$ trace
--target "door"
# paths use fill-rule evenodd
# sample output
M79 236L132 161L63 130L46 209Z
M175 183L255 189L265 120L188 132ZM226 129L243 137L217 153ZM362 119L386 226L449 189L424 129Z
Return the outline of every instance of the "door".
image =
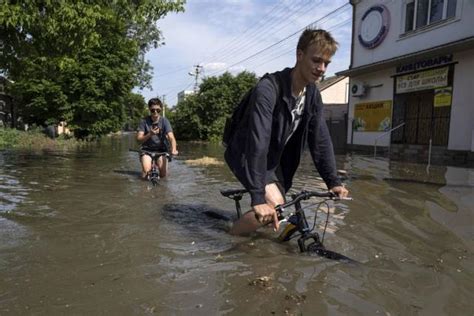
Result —
M450 114L450 107L434 107L434 90L425 90L406 94L396 95L394 104L393 119L393 127L405 122L404 126L393 132L392 139L392 143L407 144L428 145L431 138L433 145L446 146L448 142Z

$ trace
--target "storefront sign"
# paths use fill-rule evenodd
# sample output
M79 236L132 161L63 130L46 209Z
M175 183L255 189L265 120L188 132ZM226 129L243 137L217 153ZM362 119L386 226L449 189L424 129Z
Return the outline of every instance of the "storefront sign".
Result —
M386 100L384 101L371 102L363 103L359 103L355 105L354 116L354 131L365 131L369 132L380 131L387 131L391 128L392 100Z
M415 73L407 75L400 76L396 78L396 92L397 94L430 89L438 88L447 86L448 82L448 67L442 67L444 68L439 68Z
M434 107L436 107L451 106L452 98L452 87L446 87L442 88L436 89L434 91Z
M397 65L396 72L398 73L402 73L416 71L421 70L426 68L430 68L438 66L441 66L445 64L450 63L453 61L453 55L451 54L447 54L449 55L445 55L418 61L409 64L398 66Z

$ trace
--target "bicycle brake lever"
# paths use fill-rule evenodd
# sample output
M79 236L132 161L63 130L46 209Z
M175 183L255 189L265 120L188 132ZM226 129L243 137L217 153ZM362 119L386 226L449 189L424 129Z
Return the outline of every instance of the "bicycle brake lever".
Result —
M332 199L337 200L346 200L351 201L354 199L351 197L337 197L337 196Z
M279 221L280 222L284 221L286 219L284 215L283 217L284 208L283 208L279 205L278 204L275 208L275 210L277 213L277 217Z

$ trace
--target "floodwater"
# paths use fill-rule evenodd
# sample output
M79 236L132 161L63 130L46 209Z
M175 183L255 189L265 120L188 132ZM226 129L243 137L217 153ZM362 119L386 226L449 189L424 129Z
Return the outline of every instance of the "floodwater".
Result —
M251 237L235 237L227 235L228 223L204 215L210 210L234 217L233 201L220 196L219 189L239 187L222 161L222 148L216 145L180 143L181 156L170 164L170 178L153 187L138 178L139 164L137 154L128 150L136 145L131 135L103 140L100 144L69 152L32 153L7 151L0 153L0 315L53 315L57 314L90 315L327 315L473 315L474 308L474 169L418 165L352 155L338 156L338 167L349 172L345 182L355 200L335 204L324 242L327 248L357 260L360 264L349 264L300 254L295 240L283 244L276 242L274 232L264 229ZM313 189L321 184L309 158L305 157L296 177L294 190ZM318 225L323 224L323 216L318 216ZM313 220L315 214L309 211L309 220Z

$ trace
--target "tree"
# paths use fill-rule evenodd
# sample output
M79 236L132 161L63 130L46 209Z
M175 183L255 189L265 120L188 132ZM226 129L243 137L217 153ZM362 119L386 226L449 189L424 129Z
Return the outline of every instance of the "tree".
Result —
M82 137L97 136L120 129L128 118L125 105L133 87L144 87L149 85L151 67L144 57L146 52L152 47L158 47L163 38L155 22L171 11L179 12L183 10L184 1L146 0L51 1L24 0L22 1L8 1L0 6L0 44L2 51L0 58L0 71L14 81L11 93L15 98L20 114L26 122L41 125L49 124L64 120Z
M141 119L147 115L148 108L144 98L141 94L131 93L125 98L125 102L127 121L126 120L123 130L135 130L138 126Z
M216 141L221 139L226 119L230 116L234 108L239 102L241 98L250 88L256 84L257 79L254 73L244 71L235 76L227 72L218 77L209 77L204 79L197 95L188 97L181 103L176 106L176 112L173 121L173 127L176 131L177 137L183 139L195 139Z
M176 134L176 137L182 140L199 140L203 139L202 130L203 130L200 116L198 115L200 108L198 98L196 95L190 95L183 101L179 103L175 108L172 115L168 117L172 125L174 133Z

